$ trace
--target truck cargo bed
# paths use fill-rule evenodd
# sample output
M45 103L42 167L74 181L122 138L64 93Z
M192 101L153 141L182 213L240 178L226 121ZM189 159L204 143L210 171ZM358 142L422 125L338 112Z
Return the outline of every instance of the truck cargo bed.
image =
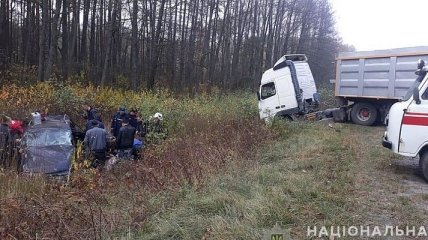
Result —
M401 99L412 85L416 78L415 72L418 60L421 59L428 61L428 47L412 47L410 48L404 48L383 50L356 52L348 52L340 53L337 59L336 68L335 95L340 97L351 98L364 98L387 99Z

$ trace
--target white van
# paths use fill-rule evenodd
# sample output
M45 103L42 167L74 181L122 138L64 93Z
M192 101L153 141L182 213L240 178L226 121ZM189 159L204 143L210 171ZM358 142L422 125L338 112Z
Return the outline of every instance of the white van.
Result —
M427 76L428 68L423 60L419 60L417 74L418 76L414 84L402 101L393 104L385 121L387 127L383 137L382 144L386 148L390 149L394 152L404 156L413 157L420 156L419 164L424 176L428 181L428 74Z
M301 54L296 54L292 55L285 55L275 63L274 67L268 70L263 74L258 92L259 102L259 110L260 118L265 120L276 117L294 118L298 114L304 114L315 111L319 104L320 97L317 91L314 79L305 55Z

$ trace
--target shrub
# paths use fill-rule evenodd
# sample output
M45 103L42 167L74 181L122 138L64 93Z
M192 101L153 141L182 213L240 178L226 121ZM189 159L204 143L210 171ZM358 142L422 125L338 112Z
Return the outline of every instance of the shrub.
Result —
M134 108L138 109L143 118L147 119L157 112L161 112L165 119L164 123L169 133L176 134L191 131L196 123L191 123L196 115L204 118L208 121L223 121L226 119L244 119L256 117L258 111L255 96L247 92L238 92L229 94L201 95L192 98L186 97L176 98L169 91L161 90L154 92L141 91L137 92L108 88L102 88L91 85L73 84L74 85L55 84L48 82L44 82L28 87L20 87L16 85L10 85L1 87L0 92L0 100L3 104L0 107L0 112L15 118L21 119L28 118L30 113L34 111L40 111L55 114L67 114L75 121L83 125L84 121L81 117L81 105L84 103L90 103L95 107L99 109L105 121L110 119L119 106L124 106L128 109ZM185 123L190 124L190 129L185 129Z

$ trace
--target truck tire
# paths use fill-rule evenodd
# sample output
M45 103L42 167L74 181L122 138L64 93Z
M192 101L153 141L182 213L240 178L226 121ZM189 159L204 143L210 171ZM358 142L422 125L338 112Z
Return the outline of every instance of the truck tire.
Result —
M425 151L420 154L419 167L426 181L427 180L428 182L428 151Z
M351 117L352 121L356 124L367 126L370 126L374 124L377 119L378 115L378 111L377 110L372 104L363 102L358 103L354 104L351 110Z

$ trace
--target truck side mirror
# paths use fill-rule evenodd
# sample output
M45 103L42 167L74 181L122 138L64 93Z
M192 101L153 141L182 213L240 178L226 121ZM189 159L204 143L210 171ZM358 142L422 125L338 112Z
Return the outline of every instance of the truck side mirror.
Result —
M420 96L419 94L419 90L416 86L413 90L413 98L418 105L421 104Z
M257 91L257 96L259 102L261 100L260 93L261 92Z

